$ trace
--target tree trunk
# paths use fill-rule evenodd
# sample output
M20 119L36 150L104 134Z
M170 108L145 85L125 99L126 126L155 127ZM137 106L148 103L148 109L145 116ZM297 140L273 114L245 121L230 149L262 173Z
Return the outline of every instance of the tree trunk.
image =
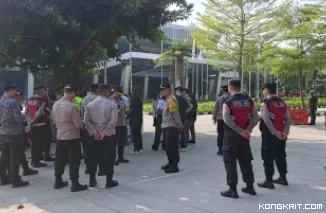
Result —
M305 108L304 98L303 89L303 81L302 83L303 79L303 75L301 70L299 73L299 87L300 97L301 107L302 109Z
M312 74L312 87L314 94L316 92L317 80L318 70L314 70Z
M168 79L169 77L169 82L172 86L173 85L175 84L175 60L172 60L172 63L169 70L169 74Z
M176 74L175 85L177 87L184 87L184 61L183 57L179 57L176 59L176 63L175 65L176 69L175 70Z

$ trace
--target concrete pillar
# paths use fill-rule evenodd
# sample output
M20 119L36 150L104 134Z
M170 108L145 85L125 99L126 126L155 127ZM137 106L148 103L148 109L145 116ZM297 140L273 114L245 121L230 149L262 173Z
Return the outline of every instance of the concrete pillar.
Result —
M223 74L221 70L219 73L217 84L216 96L217 98L220 92L221 86L222 76Z
M94 74L93 77L93 83L98 83L99 79L99 74Z
M122 74L121 78L123 78L123 82L122 87L123 85L123 89L127 94L129 91L129 85L131 70L131 66L128 65L122 68Z
M144 79L144 85L143 96L143 100L147 100L148 90L149 78L147 75Z
M35 82L34 81L34 77L32 73L30 72L28 72L27 77L27 96L30 97L33 95L34 91L34 86Z

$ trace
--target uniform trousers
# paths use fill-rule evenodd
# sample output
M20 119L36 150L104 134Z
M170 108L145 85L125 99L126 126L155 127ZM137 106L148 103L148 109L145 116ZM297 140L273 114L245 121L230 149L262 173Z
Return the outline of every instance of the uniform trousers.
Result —
M75 139L71 140L57 140L56 152L55 169L55 176L57 180L61 179L63 174L64 174L65 167L68 163L69 165L69 174L70 178L73 183L77 183L79 178L79 172L81 156L81 152L80 139Z
M217 141L217 145L219 150L222 150L224 137L224 120L217 120L217 134L218 132Z
M154 149L158 149L159 145L161 141L161 136L162 132L161 125L162 121L162 117L160 116L159 116L155 118L154 119L155 133L153 147Z
M87 149L88 159L87 161L89 173L91 175L95 175L100 164L102 165L101 168L101 172L105 174L111 178L112 179L114 172L114 167L116 154L117 140L115 135L109 137L107 136L102 140L93 140L95 139L90 140L87 144Z
M185 124L185 128L184 132L185 136L185 140L188 141L190 140L189 133L190 131L191 135L191 140L195 141L195 129L194 124L195 126L195 120L186 120Z
M16 135L12 136L0 136L0 140L2 147L1 151L0 164L0 178L2 179L6 178L8 169L8 165L9 165L10 175L10 179L13 184L19 183L18 182L22 179L19 175L19 169L20 165L22 162L22 158L24 154L24 149L25 149L23 140L21 135Z
M274 160L281 177L285 178L287 172L286 151L285 152L286 145L286 141L284 140L279 140L276 136L271 134L268 130L266 130L262 132L262 139L261 154L263 162L266 179L268 181L272 181L273 176L275 171L274 170Z
M180 130L175 127L167 127L163 129L162 128L164 141L165 144L166 154L168 158L169 163L176 166L179 163L180 159L178 146L179 140Z
M237 161L238 161L243 178L243 180L246 184L250 186L254 183L254 176L251 162L253 159L249 142L249 140L244 138L236 133L232 130L225 130L224 141L222 149L223 153L223 158L227 175L227 183L230 187L230 188L235 190L238 183L237 165Z
M30 134L31 140L32 142L31 147L32 163L34 163L38 162L43 159L44 156L43 156L42 152L44 149L45 142L47 141L48 135L49 126L45 125L41 126L32 127Z
M116 126L115 128L116 132L116 136L118 147L118 157L119 159L123 159L124 154L124 150L127 139L127 127L125 126Z
M132 122L130 124L132 132L134 144L134 151L138 151L138 152L143 149L142 133L141 132L142 124L137 122L138 123Z
M313 124L314 126L316 119L316 107L309 107L310 120L310 124Z
M50 156L51 148L52 140L53 142L52 131L51 125L47 125L45 126L46 128L46 139L44 141L44 148L43 150L45 158L51 157Z

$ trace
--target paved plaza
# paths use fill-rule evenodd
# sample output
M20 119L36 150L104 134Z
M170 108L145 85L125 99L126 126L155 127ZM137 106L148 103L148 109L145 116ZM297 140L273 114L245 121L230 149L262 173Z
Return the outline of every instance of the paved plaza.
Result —
M159 167L167 161L163 151L152 152L149 148L152 143L154 134L151 116L144 116L144 144L145 150L143 154L138 156L125 155L132 163L117 166L115 170L115 177L120 183L119 187L111 189L104 189L105 177L98 177L99 187L78 193L71 193L68 188L56 191L52 189L54 179L53 174L53 164L45 168L39 169L41 174L23 179L30 181L30 187L19 189L13 189L9 186L0 187L0 213L41 213L45 212L58 213L142 213L146 212L161 213L249 213L272 212L326 212L326 171L324 167L326 163L326 135L322 117L318 117L318 123L317 127L303 126L293 126L287 148L289 173L288 178L290 185L286 187L277 185L275 190L256 188L258 196L250 196L239 191L240 198L236 200L222 197L220 195L220 191L226 189L225 171L222 158L216 155L216 127L212 124L210 115L199 116L196 124L197 136L197 144L192 146L185 152L181 153L180 173L167 175ZM262 161L260 155L260 139L258 130L256 127L251 141L254 158L253 162L256 182L264 180ZM259 209L259 204L323 204L323 210L267 210ZM83 174L85 168L82 164L80 182L88 184L88 176ZM24 203L22 209L16 209L20 203ZM131 150L133 146L127 146L126 153ZM244 185L240 177L239 189ZM64 176L68 181L68 168Z

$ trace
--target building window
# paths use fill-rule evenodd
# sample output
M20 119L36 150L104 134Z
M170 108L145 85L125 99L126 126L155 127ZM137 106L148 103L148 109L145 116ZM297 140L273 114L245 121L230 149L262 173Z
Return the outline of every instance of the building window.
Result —
M169 27L165 27L164 26L163 31L165 35L168 39L173 39L174 34L173 30L174 29Z

